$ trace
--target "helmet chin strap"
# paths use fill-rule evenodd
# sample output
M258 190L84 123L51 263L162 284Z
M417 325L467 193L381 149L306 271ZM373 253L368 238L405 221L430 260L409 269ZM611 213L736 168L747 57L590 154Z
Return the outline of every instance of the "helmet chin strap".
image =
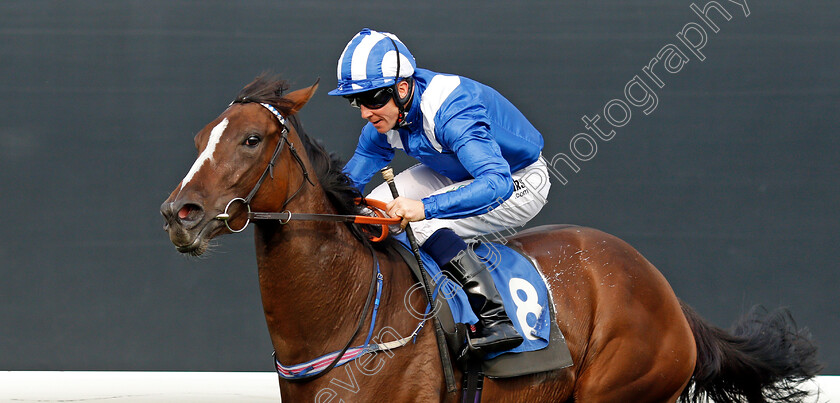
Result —
M413 97L414 86L413 80L405 80L409 85L409 93L404 100L395 99L395 102L398 108L399 112L397 121L394 128L395 129L409 125L412 123L405 120L406 114L406 105L408 105ZM395 98L399 98L399 94L397 90Z
M409 84L408 95L404 98L399 95L400 71L400 59L401 59L398 47L394 39L389 37L394 47L397 60L397 69L395 78L395 82L393 86L392 96L399 111L398 117L393 129L406 126L412 123L405 120L406 114L406 106L411 100L413 96L414 84L410 77L406 77L404 81Z

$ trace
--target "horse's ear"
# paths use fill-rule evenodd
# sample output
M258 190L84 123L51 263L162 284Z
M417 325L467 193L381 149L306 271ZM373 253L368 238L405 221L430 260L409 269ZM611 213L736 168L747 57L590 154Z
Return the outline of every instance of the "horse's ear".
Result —
M291 109L290 114L296 114L311 98L313 96L319 85L320 78L319 77L312 86L294 91L284 96L284 98L291 102L293 105Z

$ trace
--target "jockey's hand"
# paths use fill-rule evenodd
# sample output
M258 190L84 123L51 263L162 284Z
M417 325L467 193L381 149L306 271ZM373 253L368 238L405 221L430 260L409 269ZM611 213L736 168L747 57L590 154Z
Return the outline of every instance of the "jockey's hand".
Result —
M405 228L409 222L420 221L426 218L425 217L424 204L420 201L402 197L398 197L398 198L388 203L385 210L390 217L402 217L403 219L400 224L401 228Z

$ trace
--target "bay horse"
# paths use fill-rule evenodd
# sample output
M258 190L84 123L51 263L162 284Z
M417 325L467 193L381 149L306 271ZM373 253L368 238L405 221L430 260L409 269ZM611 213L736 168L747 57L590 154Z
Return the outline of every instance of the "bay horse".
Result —
M482 396L486 402L688 402L710 397L717 402L801 401L805 395L795 385L814 376L821 368L807 330L798 328L785 310L749 314L728 332L711 325L677 298L663 275L637 251L622 240L598 230L570 225L551 225L522 231L506 241L537 260L551 293L558 326L566 338L574 363L570 368L509 379L486 379ZM296 114L314 94L318 84L289 93L286 82L264 74L242 89L230 106L194 137L199 158L161 207L169 237L179 252L200 256L214 237L240 230L249 224L248 211L336 214L359 214L355 201L361 195L341 172L342 164L304 133ZM268 330L278 363L297 364L341 349L349 339L353 345L362 345L371 317L361 307L370 301L371 267L378 263L384 282L374 335L386 328L402 337L412 334L418 322L403 303L415 282L404 260L381 245L371 249L368 238L378 227L321 221L263 220L253 223L261 298ZM404 402L456 402L459 394L446 391L434 331L421 329L414 342L388 352L368 356L365 364L338 367L316 379L302 382L279 380L283 402L319 401ZM412 293L408 303L426 306L423 293Z

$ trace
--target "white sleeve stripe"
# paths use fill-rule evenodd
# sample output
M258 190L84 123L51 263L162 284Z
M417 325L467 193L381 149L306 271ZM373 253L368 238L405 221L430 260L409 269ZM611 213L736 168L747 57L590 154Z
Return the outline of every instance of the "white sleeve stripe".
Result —
M420 107L423 115L423 126L425 134L431 144L438 152L442 152L442 147L435 137L435 116L447 98L460 84L460 76L435 75L432 79L421 97Z
M397 130L390 130L385 134L388 142L393 148L405 150L399 133Z

